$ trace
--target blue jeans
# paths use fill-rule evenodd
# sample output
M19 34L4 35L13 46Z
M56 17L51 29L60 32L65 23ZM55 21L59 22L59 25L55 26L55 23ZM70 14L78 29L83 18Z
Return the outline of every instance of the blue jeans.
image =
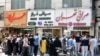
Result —
M31 46L29 48L29 55L32 56L33 56L34 51L33 53L34 49L34 48L35 47Z
M95 46L94 51L94 56L97 56L97 48Z

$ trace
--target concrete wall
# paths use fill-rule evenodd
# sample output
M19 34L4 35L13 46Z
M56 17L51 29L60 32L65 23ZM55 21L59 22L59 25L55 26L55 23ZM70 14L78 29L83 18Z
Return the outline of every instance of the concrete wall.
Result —
M100 0L97 0L96 3L96 16L99 17L100 17ZM100 36L98 36L98 32L100 31L99 29L100 25L100 18L97 18L98 21L96 27L96 35L99 40L100 40Z
M1 21L0 19L0 27L4 27L4 21Z
M10 10L11 8L11 0L0 0L0 6L4 6L5 8L5 10Z
M35 0L26 0L25 8L28 9L34 9L34 8L35 2L34 4Z
M52 8L59 9L57 8L62 8L62 0L52 0L52 6L51 4Z
M57 8L55 9L62 8L62 1L64 0L51 0L52 4L51 5L52 7L50 8ZM0 0L0 6L6 6L6 10L10 10L11 8L11 0ZM29 9L34 9L35 2L34 4L35 0L26 0L25 4L26 2L25 8L27 9L31 8ZM86 7L90 8L91 6L91 0L82 0L82 7ZM5 5L5 3L6 3L6 4Z
M91 3L92 0L82 0L82 7L89 7L89 9L92 5L92 1Z
M8 10L11 10L11 0L6 0L6 8L4 9Z

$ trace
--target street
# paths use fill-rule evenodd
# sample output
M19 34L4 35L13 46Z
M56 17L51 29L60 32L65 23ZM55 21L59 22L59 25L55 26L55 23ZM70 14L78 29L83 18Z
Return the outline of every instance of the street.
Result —
M5 53L1 54L0 52L0 56L8 56L4 54ZM47 54L43 55L46 56L50 56ZM36 55L39 56L40 56L40 54ZM98 55L96 56L100 56L100 54ZM62 56L64 55L59 55ZM20 55L19 54L19 56L20 56Z
M9 56L4 54L5 53L0 53L0 56ZM47 54L43 55L46 56L50 56ZM41 56L39 54L36 56ZM18 56L20 56L19 54Z

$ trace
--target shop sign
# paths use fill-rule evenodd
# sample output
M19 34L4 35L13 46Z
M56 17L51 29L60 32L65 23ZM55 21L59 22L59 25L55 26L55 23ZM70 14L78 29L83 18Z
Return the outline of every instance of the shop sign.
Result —
M81 9L83 8L79 9L73 8L75 9L70 8L70 9L56 10L55 13L55 25L58 26L69 26L71 21L72 23L72 25L75 26L90 26L91 22L92 17L91 19L92 15L91 17L91 9Z
M27 25L30 26L53 26L54 20L54 10L36 10L38 11L34 10L36 11L28 11L28 12L27 16L28 14Z
M27 23L26 25L26 10L12 10L10 11L5 11L4 14L4 23L5 27L26 27Z

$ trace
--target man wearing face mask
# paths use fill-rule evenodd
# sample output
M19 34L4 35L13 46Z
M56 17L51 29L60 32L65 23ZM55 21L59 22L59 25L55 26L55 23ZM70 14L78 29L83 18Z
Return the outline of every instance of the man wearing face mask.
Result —
M81 38L79 33L77 33L75 37L76 43L76 50L79 54L80 46L80 38Z

